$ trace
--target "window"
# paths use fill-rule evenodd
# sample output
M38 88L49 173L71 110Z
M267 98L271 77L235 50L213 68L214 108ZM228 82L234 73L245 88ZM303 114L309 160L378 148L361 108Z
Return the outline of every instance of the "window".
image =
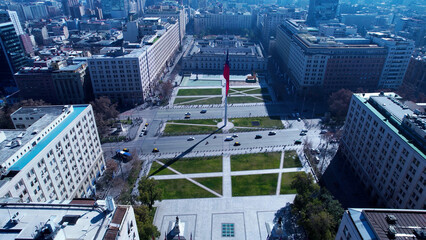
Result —
M234 234L234 224L232 223L222 223L222 237L232 237L236 236Z

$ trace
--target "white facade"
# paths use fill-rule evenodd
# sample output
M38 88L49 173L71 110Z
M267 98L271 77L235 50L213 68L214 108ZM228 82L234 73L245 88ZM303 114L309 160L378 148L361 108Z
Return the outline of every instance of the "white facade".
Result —
M104 172L105 164L91 104L64 106L28 107L21 108L11 115L13 121L26 122L26 130L4 130L5 137L0 143L1 153L0 158L2 179L0 183L0 196L20 198L24 202L37 202L46 201L51 199L56 200L70 199L76 197L91 196L96 179Z
M340 147L344 158L362 183L372 199L376 200L377 204L392 208L425 209L426 191L425 187L426 173L425 140L423 136L415 132L422 128L424 134L425 116L419 115L415 118L410 118L411 126L406 123L402 127L402 122L408 121L406 115L415 116L413 112L400 102L397 96L392 93L381 94L376 92L369 94L354 94L352 98L345 124L345 128Z
M14 201L16 199L0 199L2 206L0 209L0 224L7 227L8 231L0 231L0 239L49 239L53 240L74 239L97 240L110 240L114 239L127 240L139 240L138 230L133 207L129 205L120 205L116 206L112 199L108 197L106 200L79 199L47 202L41 203L21 203Z
M154 92L154 88L160 79L168 63L178 49L179 45L179 24L176 22L171 24L167 23L165 29L158 31L155 35L146 37L145 45L137 49L131 49L107 48L112 50L109 54L101 55L96 55L88 59L89 68L95 97L106 96L116 101L126 104L141 104L149 97L153 96Z
M402 83L412 54L414 50L414 41L402 38L402 37L389 36L389 35L381 33L368 33L373 42L388 49L388 53L384 67L381 76L379 84L379 88L384 88L397 89Z

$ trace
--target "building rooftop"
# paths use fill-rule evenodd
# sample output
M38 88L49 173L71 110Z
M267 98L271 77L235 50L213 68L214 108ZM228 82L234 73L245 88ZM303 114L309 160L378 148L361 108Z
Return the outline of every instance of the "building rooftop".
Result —
M426 210L413 210L391 209L364 209L350 208L348 211L350 216L358 231L363 239L382 240L394 239L398 240L415 239L424 239L417 236L422 230L425 234L426 226Z
M0 203L0 239L4 240L25 239L33 239L37 237L40 239L116 239L118 231L126 213L131 206L119 206L115 208L108 208L108 200L86 201L65 200L63 201L52 201L45 203L24 203L4 202Z

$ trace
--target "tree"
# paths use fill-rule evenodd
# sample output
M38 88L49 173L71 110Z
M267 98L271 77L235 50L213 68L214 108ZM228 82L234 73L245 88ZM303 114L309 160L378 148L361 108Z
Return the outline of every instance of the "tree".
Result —
M160 233L155 225L151 224L153 223L153 215L151 211L149 210L147 206L142 205L140 206L135 206L134 208L136 223L138 228L139 238L142 240L149 240L153 238L151 237L159 237Z
M147 178L145 177L140 180L138 188L139 192L139 199L143 204L148 205L149 209L152 209L153 206L155 201L157 200L161 201L162 199L162 191L158 186L158 182L152 178Z
M109 120L117 118L119 112L117 109L117 103L113 104L109 98L105 97L102 97L95 99L95 101L90 103L94 110L94 114L99 134L103 135L107 133L108 127L107 128L108 122Z
M341 89L336 92L333 92L329 98L328 102L329 104L329 109L333 116L337 118L339 120L343 120L345 117L349 108L350 100L353 94L353 92L347 89Z

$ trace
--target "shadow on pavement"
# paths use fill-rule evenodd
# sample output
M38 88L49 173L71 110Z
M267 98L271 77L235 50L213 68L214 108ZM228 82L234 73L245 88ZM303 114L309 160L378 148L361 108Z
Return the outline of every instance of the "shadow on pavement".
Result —
M186 155L190 153L193 149L201 143L206 140L212 136L217 133L225 127L226 126L221 126L223 127L219 128L205 137L183 152L174 158L171 159L158 169L147 177L150 177L156 174L165 169L172 164L182 158Z
M363 187L363 185L352 171L348 163L342 158L338 152L331 162L327 169L323 175L320 183L326 187L331 193L342 205L345 209L350 208L371 208L378 207L370 200L370 195Z

